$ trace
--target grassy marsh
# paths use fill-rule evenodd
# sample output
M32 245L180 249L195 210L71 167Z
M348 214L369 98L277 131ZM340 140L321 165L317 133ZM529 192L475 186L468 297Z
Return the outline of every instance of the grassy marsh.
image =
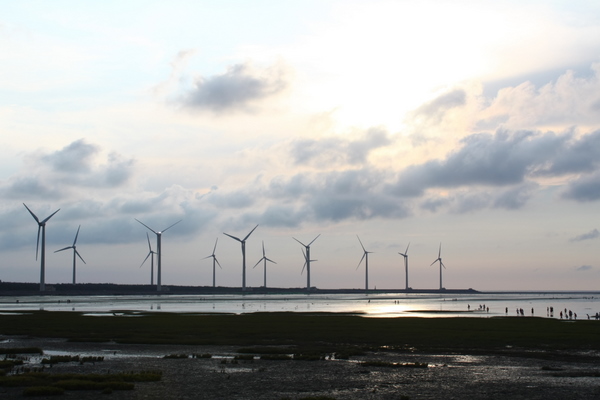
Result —
M64 338L74 341L94 342L111 341L122 343L261 346L267 349L276 346L323 346L338 351L349 348L382 348L398 351L436 351L450 349L463 349L480 350L522 348L545 350L600 350L600 323L592 320L566 321L544 318L514 317L482 318L366 318L352 315L321 313L258 313L237 315L225 314L204 315L177 313L147 313L131 318L126 316L108 317L87 316L76 312L60 312L35 311L25 314L0 314L0 334Z

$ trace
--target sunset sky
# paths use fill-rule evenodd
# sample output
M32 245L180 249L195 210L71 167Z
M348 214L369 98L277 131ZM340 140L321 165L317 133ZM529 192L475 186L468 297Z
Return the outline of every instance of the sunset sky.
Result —
M292 237L306 243L321 234L311 247L312 285L321 288L364 288L364 264L356 268L363 253L357 234L369 252L369 287L392 289L405 287L402 253L409 246L410 287L439 288L439 269L432 265L441 242L445 287L485 290L598 290L600 277L600 4L596 1L211 1L0 1L0 281L39 282L39 262L35 258L37 225L22 203L43 219L59 208L47 225L46 284L71 282L71 253L53 251L71 245L79 225L78 251L88 264L78 264L78 282L150 283L149 263L139 268L148 251L145 229L136 218L158 231L183 220L163 235L162 285L212 285L212 265L209 256L218 237L216 255L224 269L217 269L217 286L241 286L241 246L222 232L243 238L258 223L247 243L248 286L262 286L262 267L251 268L262 256L262 240L268 257L278 263L268 265L268 286L305 287L301 247Z

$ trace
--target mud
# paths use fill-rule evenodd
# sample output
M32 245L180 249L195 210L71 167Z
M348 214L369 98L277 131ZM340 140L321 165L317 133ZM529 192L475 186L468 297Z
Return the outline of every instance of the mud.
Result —
M112 373L129 371L158 370L164 372L160 382L136 383L133 391L116 391L109 395L96 392L68 392L60 398L115 399L295 399L323 396L334 399L578 399L600 398L600 376L600 364L595 362L598 358L588 354L579 358L575 352L553 360L523 356L503 355L438 354L401 354L393 352L374 352L344 360L326 359L317 361L269 360L235 360L237 347L137 345L127 345L112 343L73 343L55 339L4 338L3 347L40 347L48 354L90 355L106 357L103 362L80 364L74 362L54 365L48 372ZM363 366L363 361L380 361L384 363L428 363L428 368L376 366ZM23 398L21 388L0 388L0 398L7 399ZM165 354L204 354L212 354L213 358L164 359ZM27 361L30 367L39 366L40 357L32 356Z

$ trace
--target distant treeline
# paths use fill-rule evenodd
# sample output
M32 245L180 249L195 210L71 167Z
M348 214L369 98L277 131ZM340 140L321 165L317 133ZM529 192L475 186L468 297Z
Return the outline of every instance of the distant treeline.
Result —
M306 288L281 288L247 287L245 291L238 287L187 286L163 285L159 293L155 285L143 285L100 283L70 284L47 284L45 292L40 292L38 283L0 282L0 295L5 296L50 295L116 295L179 294L239 294L243 293L266 294L298 294L307 293ZM436 293L441 291L434 289L425 289L393 290L388 289L384 290L369 290L369 293ZM333 293L365 293L364 289L320 289L312 287L309 293ZM443 289L443 293L475 293L478 291L471 289Z

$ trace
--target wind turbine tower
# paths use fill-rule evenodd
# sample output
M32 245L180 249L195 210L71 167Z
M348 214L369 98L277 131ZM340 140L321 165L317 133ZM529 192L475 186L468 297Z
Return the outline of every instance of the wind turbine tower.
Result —
M36 251L36 260L37 260L40 241L40 232L41 234L41 252L40 263L41 267L40 274L40 291L45 291L45 229L47 221L61 209L59 209L43 220L41 222L36 215L23 203L23 204L38 224L38 229Z
M369 288L368 281L368 254L373 253L368 251L367 251L363 245L361 240L360 239L357 234L357 237L360 243L364 253L356 269L358 269L362 262L364 258L365 262L365 291L368 291L368 286Z
M405 290L409 290L408 268L408 250L410 245L410 241L404 253L397 253L404 257L405 273Z
M293 239L297 241L299 243L305 248L305 253L303 249L303 253L305 258L305 263L302 271L304 271L304 267L306 267L307 273L307 291L310 291L311 286L310 281L311 276L310 275L310 269L311 261L317 261L315 260L311 260L310 255L310 245L321 235L319 234L307 245L301 242L297 239L293 237Z
M151 258L151 285L154 285L154 255L158 253L152 250L150 242L148 232L147 234L147 238L149 250L149 252L139 268L141 268L149 257Z
M172 227L182 221L180 220L161 231L156 231L151 228L139 220L135 219L138 222L144 226L149 230L155 234L156 234L157 238L157 291L161 292L161 260L162 256L161 245L161 240L162 234Z
M54 253L55 253L69 249L73 249L73 276L72 283L76 285L76 257L79 257L84 264L86 264L86 263L79 253L76 248L76 244L78 236L80 229L80 225L79 225L74 241L72 245L55 251Z
M442 266L445 270L446 268L442 261L441 254L441 242L440 244L438 256L438 257L430 266L434 265L437 262L439 262L439 266L440 284L440 290L443 290L442 279Z
M245 239L240 239L236 237L226 233L223 233L227 236L241 243L242 255L242 290L245 291L246 289L246 258L245 247L246 241L258 226L257 224L244 238Z
M202 259L213 258L213 288L216 287L216 277L215 279L216 273L216 265L218 265L222 270L222 268L219 262L216 257L215 253L217 245L218 239L218 237L215 242L214 248L212 254Z
M257 262L253 268L255 268L262 260L263 262L264 282L264 288L268 287L267 286L267 275L266 271L267 261L268 261L275 264L277 263L266 257L264 244L263 240L262 245L263 257Z

